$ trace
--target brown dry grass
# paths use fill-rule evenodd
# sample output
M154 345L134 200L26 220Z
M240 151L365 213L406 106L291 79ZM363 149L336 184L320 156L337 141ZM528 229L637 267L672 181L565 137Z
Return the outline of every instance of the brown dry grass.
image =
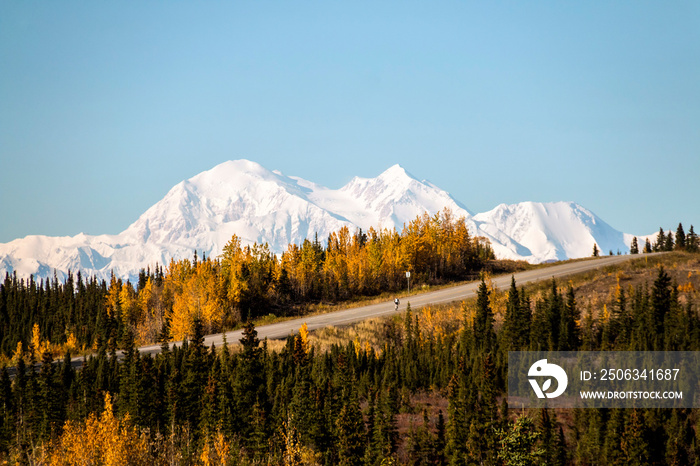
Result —
M700 255L681 252L674 252L650 257L641 254L638 259L607 267L598 271L587 272L570 277L566 282L561 281L557 282L559 289L564 291L570 283L574 289L578 308L583 312L590 307L595 318L602 312L605 305L610 306L613 302L618 285L625 290L625 294L629 297L631 289L643 285L651 286L658 275L661 265L679 289L679 299L684 306L689 300L694 303L696 310L700 307ZM535 299L543 296L548 293L552 282L543 282L526 287L533 303Z

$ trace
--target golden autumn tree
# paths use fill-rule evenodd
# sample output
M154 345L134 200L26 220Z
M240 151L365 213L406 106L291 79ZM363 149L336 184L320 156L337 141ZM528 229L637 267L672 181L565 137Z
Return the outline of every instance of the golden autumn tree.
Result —
M129 282L123 282L119 294L119 303L121 311L121 317L124 324L128 326L135 327L139 320L140 314L135 291Z
M144 344L156 340L162 328L164 316L162 301L162 287L157 287L151 277L148 277L143 287L139 290L135 305L138 309L139 319L135 329L135 333L137 340L137 344Z
M386 280L386 288L392 289L396 289L402 286L405 271L415 271L411 268L408 256L404 254L403 242L403 238L397 231L393 230L383 229L380 237L382 254L381 267L379 274Z
M304 353L304 354L308 355L310 350L309 341L309 332L308 327L305 321L300 328L299 333L299 340L300 348Z
M403 260L407 265L407 269L413 272L417 275L425 276L426 266L426 260L430 247L426 242L423 233L424 218L419 216L404 227L401 236L401 256Z
M40 361L44 352L50 351L51 346L49 341L42 340L39 326L35 323L32 329L32 334L31 343L32 353L35 360Z
M454 250L454 255L452 263L452 267L456 269L466 268L469 264L470 259L473 253L472 248L473 250L472 240L463 218L455 225L453 235Z
M369 277L370 277L369 263L366 246L367 242L367 236L360 228L352 237L347 252L347 264L348 270L350 294L355 295L366 294L370 287Z
M207 333L219 331L224 323L224 304L225 288L222 279L219 262L208 259L198 261L187 268L187 273L178 273L177 279L166 279L166 283L172 304L171 312L169 314L171 336L177 341L191 335L195 319L200 319ZM182 271L183 266L175 265L174 269Z
M182 293L185 283L193 272L193 267L189 260L178 260L180 261L171 260L165 274L163 284L162 301L167 313L171 310L176 296Z
M193 318L199 318L202 322L207 333L209 333L220 330L223 321L223 317L219 276L217 264L210 259L198 262L194 273L187 282L183 295L187 296Z
M337 232L333 232L329 235L325 259L323 266L323 273L326 283L325 289L329 298L334 299L340 298L345 299L349 296L348 256L350 244L350 236L348 226L344 226Z
M302 287L300 274L301 250L297 244L290 244L285 252L281 255L280 274L278 275L285 277L288 283L290 290L291 297L296 300L300 299L303 295L303 291Z
M176 340L181 340L188 334L191 324L191 320L188 312L189 308L183 301L182 297L186 284L193 272L192 266L189 260L184 260L176 261L172 260L169 265L164 279L162 300L164 305L166 318L170 323L170 330L172 337Z
M110 282L105 300L106 308L107 312L110 317L120 317L121 315L120 299L121 285L121 280L118 280L112 273L111 277Z
M21 340L17 342L17 344L16 348L10 360L10 364L15 367L19 362L20 359L24 359L25 356L23 348L22 341Z
M197 297L198 293L194 279L190 277L185 284L181 293L175 295L170 322L170 328L171 334L174 340L182 340L191 334L192 326L197 313L198 308Z
M238 236L234 235L224 247L221 257L222 285L227 306L234 311L236 320L241 320L240 310L241 304L244 300L248 285L245 275L245 260L243 248L241 246L241 241Z
M75 336L74 332L69 332L67 336L67 340L65 344L65 347L67 351L72 353L76 351L78 348L78 342L76 337Z
M140 435L136 427L132 426L128 414L122 420L115 418L111 398L108 392L105 396L105 407L103 412L99 415L92 413L84 423L69 421L64 426L63 433L51 449L47 463L52 466L75 465L102 465L109 466L132 465L148 465L153 461L148 452L148 443L145 436Z
M151 314L154 306L154 289L153 280L149 277L146 282L142 289L139 290L137 301L137 305L139 310L139 313L145 316Z
M210 437L208 435L205 439L199 458L200 462L203 466L216 465L223 465L227 464L231 449L230 443L224 434L221 429L217 429L215 433Z
M40 360L42 352L41 349L41 338L39 325L35 323L32 328L32 336L31 341L32 353L35 360Z

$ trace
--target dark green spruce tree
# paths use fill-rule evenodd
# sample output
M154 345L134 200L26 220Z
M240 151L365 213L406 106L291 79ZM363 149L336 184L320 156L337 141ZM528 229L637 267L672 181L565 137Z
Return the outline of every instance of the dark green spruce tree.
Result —
M676 244L675 245L675 249L681 250L685 250L687 246L686 243L686 235L683 228L682 223L679 223L678 227L677 227L675 240Z
M657 278L654 282L652 290L651 299L652 320L654 336L654 348L658 351L663 350L664 332L666 322L666 318L671 309L671 300L672 296L671 279L662 266L660 267Z
M241 340L242 350L238 356L238 364L234 373L234 380L233 399L236 406L235 413L237 428L246 446L252 451L258 451L266 446L257 444L257 438L266 431L267 427L264 421L264 415L267 411L268 402L263 361L263 352L253 322L249 321L245 326Z
M630 254L639 254L639 248L638 241L636 236L634 236L631 243L630 250Z
M512 276L510 288L508 292L508 300L506 305L506 309L501 332L501 346L504 351L516 351L524 346L522 332L526 332L524 322L520 322L521 312L520 308L521 304L518 291L515 282L514 276ZM527 324L527 330L529 333L529 321Z
M558 351L572 351L578 349L580 342L580 330L577 323L580 319L580 313L577 308L573 287L570 284L567 290L566 301L561 307L561 311Z
M660 227L660 229L658 233L655 241L653 245L653 252L659 252L664 251L664 250L666 243L666 235L663 229L663 228Z
M686 238L686 249L690 252L697 252L700 248L700 242L697 235L694 231L693 225L691 225L688 234Z
M495 348L496 336L494 330L494 318L493 311L490 304L489 292L486 284L482 277L477 293L476 312L473 325L473 336L476 347L474 348L481 352L492 352Z
M672 251L674 248L675 243L674 239L673 234L670 230L665 238L664 244L663 247L663 251L668 252Z

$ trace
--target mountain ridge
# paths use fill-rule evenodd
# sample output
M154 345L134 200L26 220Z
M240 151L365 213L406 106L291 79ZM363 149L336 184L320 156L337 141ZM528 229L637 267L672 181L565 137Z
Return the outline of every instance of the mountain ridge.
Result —
M148 209L121 233L114 235L79 235L62 237L34 235L0 244L0 273L16 273L20 276L49 277L56 271L58 278L66 278L68 270L107 279L112 273L123 278L134 278L140 269L191 256L195 249L213 257L219 254L233 234L238 235L244 244L268 243L272 251L280 254L291 244L316 236L323 240L345 225L351 229L387 228L401 230L403 226L425 212L432 215L446 208L456 217L464 217L471 234L489 238L497 257L541 262L588 256L596 242L602 251L627 251L632 237L615 229L587 209L573 202L546 203L527 201L515 204L502 204L489 211L475 214L445 191L428 181L420 181L397 163L374 178L354 177L340 189L331 189L301 178L270 170L253 161L243 159L224 162L173 186L163 198Z

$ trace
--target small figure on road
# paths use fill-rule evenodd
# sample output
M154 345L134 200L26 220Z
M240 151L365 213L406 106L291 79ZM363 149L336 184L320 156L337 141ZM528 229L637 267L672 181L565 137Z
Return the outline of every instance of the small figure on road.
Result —
M398 311L399 305L399 299L397 298L395 298L394 301L395 306L395 310Z

